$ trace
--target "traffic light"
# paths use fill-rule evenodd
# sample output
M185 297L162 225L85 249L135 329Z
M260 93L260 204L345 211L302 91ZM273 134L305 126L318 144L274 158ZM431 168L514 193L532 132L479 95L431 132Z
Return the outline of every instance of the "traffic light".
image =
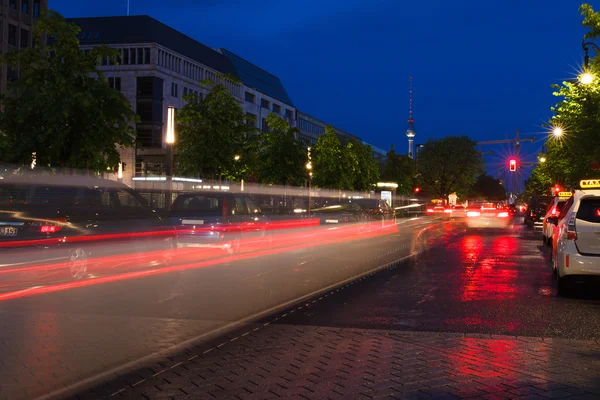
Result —
M556 195L561 191L561 189L558 185L554 187L554 191Z
M509 164L509 168L511 172L513 172L517 170L517 160L515 159L510 159Z
M415 187L414 190L415 193L419 193L421 189L419 187Z

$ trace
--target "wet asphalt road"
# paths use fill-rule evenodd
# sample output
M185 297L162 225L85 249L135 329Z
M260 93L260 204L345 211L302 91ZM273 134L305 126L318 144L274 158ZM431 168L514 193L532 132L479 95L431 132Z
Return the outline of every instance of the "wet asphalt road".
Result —
M314 304L302 313L296 313L281 320L282 324L313 325L334 327L495 334L582 339L596 339L600 337L600 289L596 283L582 286L568 298L558 296L550 265L550 249L542 244L540 231L526 228L517 217L511 229L500 231L468 231L459 222L444 230L442 236L423 239L426 250L413 262L382 271Z

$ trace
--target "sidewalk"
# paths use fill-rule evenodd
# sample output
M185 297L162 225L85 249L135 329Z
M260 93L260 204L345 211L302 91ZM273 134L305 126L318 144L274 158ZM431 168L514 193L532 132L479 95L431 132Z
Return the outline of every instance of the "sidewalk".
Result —
M492 399L527 398L557 398L596 399L600 397L600 344L595 341L580 341L502 336L353 329L285 325L285 316L275 324L258 325L212 344L201 344L171 359L103 385L76 397L80 399L112 398L149 399L260 399L283 398L309 399L428 398L475 398Z

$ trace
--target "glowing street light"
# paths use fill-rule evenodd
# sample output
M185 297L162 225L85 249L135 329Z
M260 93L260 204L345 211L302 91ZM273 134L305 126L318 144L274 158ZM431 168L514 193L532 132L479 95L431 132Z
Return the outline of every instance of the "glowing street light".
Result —
M542 163L546 162L546 157L542 155L542 156L539 157L539 161Z
M239 161L240 159L240 155L235 155L234 158L235 161Z
M167 110L167 129L165 141L167 145L167 166L166 171L168 176L169 186L168 184L167 204L168 208L171 205L173 193L173 188L172 184L173 180L173 150L172 148L175 142L175 110L174 106L169 106Z
M552 133L554 137L559 137L563 135L564 134L564 130L561 127L557 126L553 128Z
M580 83L586 85L591 84L594 80L594 76L589 72L585 72L581 74L580 74L578 78Z

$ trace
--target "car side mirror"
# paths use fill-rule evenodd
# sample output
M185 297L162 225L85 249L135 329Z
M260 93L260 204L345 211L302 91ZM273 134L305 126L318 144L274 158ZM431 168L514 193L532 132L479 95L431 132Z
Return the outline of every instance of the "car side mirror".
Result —
M547 217L546 222L549 223L554 224L552 225L557 225L558 223L558 217Z

